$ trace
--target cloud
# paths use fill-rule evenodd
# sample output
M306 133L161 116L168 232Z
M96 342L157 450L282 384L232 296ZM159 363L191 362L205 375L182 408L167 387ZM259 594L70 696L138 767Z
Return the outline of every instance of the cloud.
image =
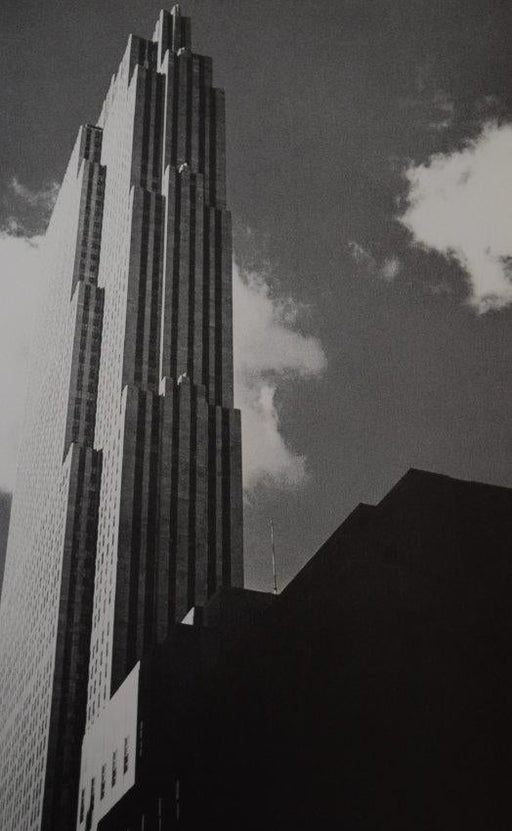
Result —
M243 271L235 263L233 289L234 318L235 401L242 411L243 425L243 459L245 488L249 490L261 482L293 487L303 482L306 475L305 457L293 451L286 442L280 430L279 410L276 404L276 392L284 379L306 379L318 376L326 367L326 357L317 338L303 335L297 328L302 309L295 301L273 296L264 275L254 272Z
M414 93L399 98L398 102L401 107L414 113L414 122L424 130L440 132L452 127L456 116L455 102L444 89L438 87L435 76L437 72L430 62L419 67Z
M455 104L444 91L437 91L433 97L431 105L431 118L429 124L430 130L440 131L445 130L452 126L455 114Z
M53 209L59 192L60 185L56 182L52 182L46 187L39 190L33 190L21 183L14 175L9 184L10 190L23 202L27 203L31 208L38 208L48 213Z
M14 175L8 183L0 200L0 230L10 235L29 239L44 233L57 198L60 186L57 182L53 182L35 191L22 183Z
M398 257L392 256L393 257L386 258L383 263L380 272L383 279L389 282L391 282L397 277L401 270L401 263Z
M377 264L375 259L372 254L360 244L355 241L349 241L348 246L349 251L354 261L372 274L376 272L377 268Z
M28 358L35 313L38 304L40 282L38 268L41 237L26 238L4 230L0 232L0 356L0 388L2 392L2 416L0 420L0 487L12 490L14 485L20 427L23 417L27 378Z
M373 255L359 243L355 241L349 241L348 246L349 252L356 263L367 275L381 279L387 282L392 282L398 275L402 268L401 260L395 255L385 258L380 265Z
M512 234L511 229L512 207L512 124L486 123L477 137L460 150L451 153L434 155L423 165L410 165L405 174L408 184L407 206L399 220L411 233L415 243L456 260L465 272L469 290L468 303L480 313L493 309L497 310L512 304Z
M9 216L4 222L0 231L11 236L27 236L26 230L22 223L17 219L15 217Z

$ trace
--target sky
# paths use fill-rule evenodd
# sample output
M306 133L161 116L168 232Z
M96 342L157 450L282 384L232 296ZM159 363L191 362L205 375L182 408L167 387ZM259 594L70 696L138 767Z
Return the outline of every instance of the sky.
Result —
M245 561L248 588L272 589L269 519L274 521L279 586L283 587L359 502L376 503L411 466L512 488L512 86L512 10L507 0L267 0L187 0L181 10L192 17L193 50L213 56L215 84L226 89L228 190L234 225L235 360L237 401L244 415ZM38 248L80 124L96 120L112 73L117 69L129 32L150 37L161 5L141 0L78 3L61 0L4 0L1 12L0 159L0 490L12 490L33 318L38 303Z

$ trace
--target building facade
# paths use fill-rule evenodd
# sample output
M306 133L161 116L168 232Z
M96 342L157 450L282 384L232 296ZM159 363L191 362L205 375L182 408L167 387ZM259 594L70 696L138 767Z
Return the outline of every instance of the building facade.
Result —
M131 36L96 124L81 127L46 236L43 255L47 287L34 347L34 359L13 504L0 617L0 710L1 714L0 827L6 831L71 829L76 823L81 746L85 728L90 731L121 687L134 668L194 606L201 606L219 587L243 585L240 413L233 407L231 225L226 203L224 93L212 86L212 59L191 52L190 23L177 6L160 14L152 40Z

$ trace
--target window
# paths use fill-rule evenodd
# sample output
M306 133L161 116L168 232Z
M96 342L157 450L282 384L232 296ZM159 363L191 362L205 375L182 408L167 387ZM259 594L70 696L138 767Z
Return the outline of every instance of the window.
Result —
M126 737L124 741L124 753L123 772L125 773L128 771L129 757L128 741L128 737Z
M114 749L112 757L112 787L114 787L116 783L116 752Z
M178 778L175 783L175 800L176 818L179 822L180 816L180 779Z
M142 756L143 738L143 721L141 720L139 724L138 744L139 746L138 753L139 757Z
M100 799L103 799L105 794L106 769L106 765L104 764L103 763L101 770L101 780L100 795Z

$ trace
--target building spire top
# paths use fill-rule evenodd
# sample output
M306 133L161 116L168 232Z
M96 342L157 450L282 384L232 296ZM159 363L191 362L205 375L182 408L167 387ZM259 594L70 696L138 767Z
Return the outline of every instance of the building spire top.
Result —
M182 50L191 50L191 33L190 18L182 16L180 4L176 3L172 7L170 12L166 9L161 10L153 35L152 40L159 44L159 64L163 59L165 53L168 49L173 53L177 54Z

